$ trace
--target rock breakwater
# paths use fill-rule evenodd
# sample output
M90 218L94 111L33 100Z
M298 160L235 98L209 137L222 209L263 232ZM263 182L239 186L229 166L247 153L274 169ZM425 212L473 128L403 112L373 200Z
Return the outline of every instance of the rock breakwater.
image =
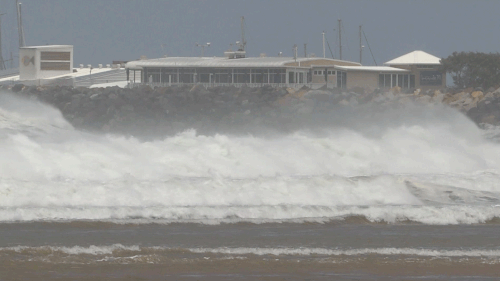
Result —
M336 124L341 125L349 123L349 113L369 119L375 114L384 110L418 105L429 106L443 104L461 111L478 124L482 123L500 125L500 89L479 89L420 91L422 90L404 91L397 87L386 91L378 90L368 93L359 88L349 92L342 92L337 89L322 89L318 90L263 87L255 88L215 87L206 89L200 85L190 86L155 88L145 86L134 88L76 88L60 86L42 87L16 85L12 88L4 89L17 95L47 103L59 109L65 118L76 128L90 131L140 136L161 136L174 134L191 128L202 134L223 133L253 133L264 130L290 131L295 129Z

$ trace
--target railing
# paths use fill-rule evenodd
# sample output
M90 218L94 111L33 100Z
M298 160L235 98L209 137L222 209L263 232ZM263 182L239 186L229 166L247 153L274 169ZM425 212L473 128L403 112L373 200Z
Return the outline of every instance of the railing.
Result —
M0 70L0 78L6 77L19 75L19 69L17 68L9 68L11 69Z
M157 87L169 87L173 86L175 87L200 85L206 88L215 87L231 87L231 86L239 88L242 87L248 87L252 88L261 87L286 88L291 88L298 89L304 87L304 86L313 89L317 89L325 86L325 83L314 83L298 84L276 83L156 83L130 83L129 87L133 88L135 87L139 87L143 85L147 85L154 88ZM327 88L335 88L335 85L331 84L326 84Z
M91 85L104 83L115 82L126 81L126 73L124 69L117 69L94 74L77 77L75 78L74 85L76 87L90 87Z
M96 74L97 77L90 78L89 76L74 78L43 79L22 81L20 80L5 80L0 82L0 85L9 85L20 84L41 86L46 85L54 85L80 87L89 87L92 85L110 82L115 82L126 81L126 79L119 77L125 73L119 72L112 73L108 73ZM286 84L288 83L135 83L130 80L129 85L130 88L140 87L142 85L147 85L154 88L157 87L175 87L201 85L206 88L217 87L238 87L236 88L247 87L253 88L260 87L285 88L290 88L299 89L305 86L311 89L316 89L325 87L325 83ZM327 83L326 88L335 88L336 85Z
M0 82L0 85L10 85L21 84L29 86L56 86L54 85L63 86L71 86L71 88L74 84L73 85L74 80L71 78L58 78L54 79L47 79L25 80L4 80Z

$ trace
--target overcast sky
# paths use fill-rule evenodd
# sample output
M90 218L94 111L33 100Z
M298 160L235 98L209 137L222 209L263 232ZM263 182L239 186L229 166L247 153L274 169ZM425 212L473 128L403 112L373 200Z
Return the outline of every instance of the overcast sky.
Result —
M210 42L211 46L205 49L206 56L222 56L232 43L240 39L240 17L244 15L248 55L253 57L265 52L268 56L276 56L280 51L287 56L292 56L292 46L297 43L300 57L304 54L303 45L307 42L307 52L322 56L322 30L326 31L326 36L334 55L338 59L338 19L342 19L343 26L342 31L343 59L359 62L359 25L362 25L377 63L381 63L414 50L422 50L440 57L446 57L455 51L497 52L500 45L500 1L493 0L475 1L444 0L412 1L396 0L392 1L262 0L62 0L22 0L26 45L67 44L74 45L74 62L87 64L110 63L114 60L136 60L142 55L152 58L163 56L200 56L202 50L194 44ZM2 45L4 59L17 54L18 42L15 0L0 0L0 13L7 13L2 18ZM363 53L363 65L375 65L367 46ZM327 57L331 56L327 46ZM368 45L363 38L363 45Z

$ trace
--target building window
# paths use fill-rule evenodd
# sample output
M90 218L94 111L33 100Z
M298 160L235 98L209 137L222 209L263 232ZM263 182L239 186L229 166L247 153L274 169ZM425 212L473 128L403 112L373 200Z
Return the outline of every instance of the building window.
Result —
M161 83L161 69L153 68L148 68L146 72L145 82L154 83Z
M250 69L234 69L233 71L234 75L234 79L233 83L250 83Z
M439 71L420 71L420 85L427 86L441 86L443 81L443 73Z
M415 86L415 77L414 75L406 74L379 74L379 88L390 88L398 86L402 88L414 88Z
M328 75L335 75L335 71L329 70L328 71Z
M337 87L340 88L346 88L347 81L346 72L340 72L340 70L337 74Z
M417 65L417 68L420 69L433 69L437 66L433 65Z
M286 70L284 69L269 69L269 77L270 79L269 83L286 83Z

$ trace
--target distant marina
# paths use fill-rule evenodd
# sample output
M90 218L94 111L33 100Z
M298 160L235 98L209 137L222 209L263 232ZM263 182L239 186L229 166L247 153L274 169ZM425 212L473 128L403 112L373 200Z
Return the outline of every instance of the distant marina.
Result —
M360 63L342 60L341 28L342 24L339 19L339 59L326 58L326 42L331 50L323 31L323 57L317 57L313 54L308 54L304 44L304 57L299 57L297 44L293 48L293 57L283 57L281 51L277 57L269 57L262 53L259 57L247 57L244 17L241 17L241 40L236 42L237 50L228 49L222 57L204 57L204 50L210 43L195 45L201 48L201 57L166 57L151 59L142 56L139 60L118 62L104 65L100 63L97 67L82 64L78 67L74 67L72 45L25 46L24 32L22 21L21 3L17 3L19 42L19 72L13 69L0 71L0 84L11 85L19 83L27 85L58 85L91 87L105 87L109 86L132 87L139 85L159 86L186 85L200 84L206 87L222 86L251 87L259 87L263 86L300 88L304 86L313 89L324 87L344 89L364 88L368 91L398 87L405 89L437 89L446 87L446 75L439 69L440 59L423 51L414 51L389 61L382 66L362 66L361 62L363 46L362 41L364 33L360 25L359 32Z

